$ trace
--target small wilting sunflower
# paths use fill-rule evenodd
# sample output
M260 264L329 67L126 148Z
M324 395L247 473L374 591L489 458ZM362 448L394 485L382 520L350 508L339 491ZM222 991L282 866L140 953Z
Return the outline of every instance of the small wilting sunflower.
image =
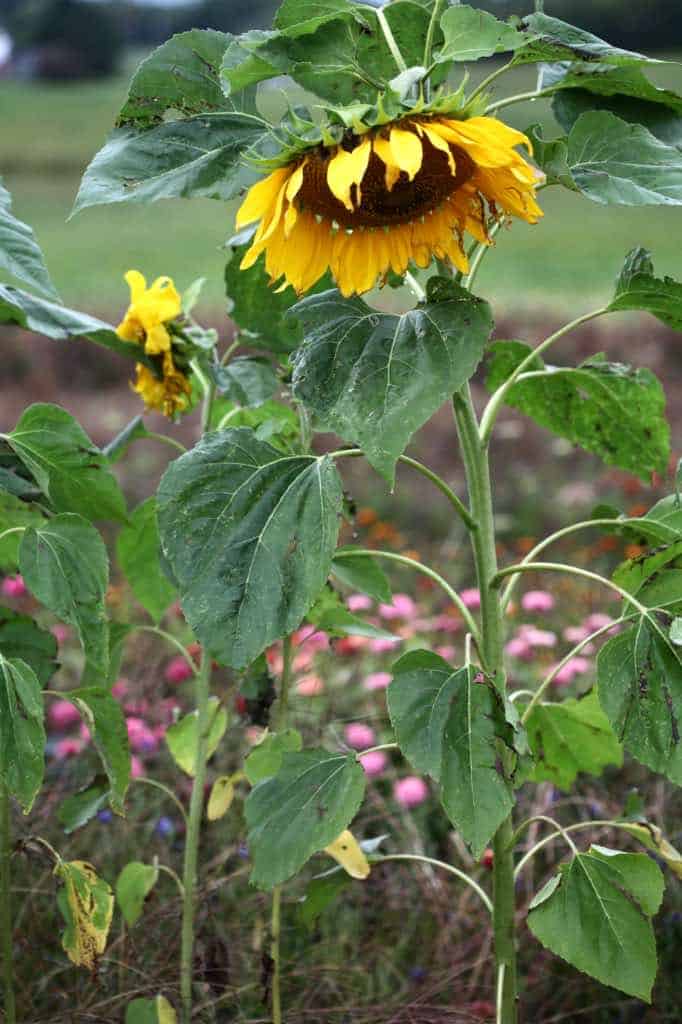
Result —
M181 299L170 277L158 277L149 288L145 279L139 271L131 270L124 275L130 289L131 301L123 320L117 327L117 334L124 340L141 344L146 354L151 357L157 369L156 373L142 363L136 363L136 380L132 387L142 398L147 408L160 411L170 418L187 408L192 388L187 377L177 365L177 354L174 350L172 334L167 327L181 315Z
M465 231L484 244L489 241L488 220L506 214L533 224L543 215L535 200L535 189L543 177L515 148L520 145L531 149L528 137L492 117L476 116L461 120L437 114L420 113L371 127L356 123L337 143L330 139L295 154L251 188L237 214L237 228L258 222L251 246L243 258L241 269L250 268L264 251L266 270L272 282L291 285L299 295L309 290L329 269L344 297L369 290L391 270L403 276L411 261L425 269L433 257L450 260L458 270L467 273L468 263L464 247Z

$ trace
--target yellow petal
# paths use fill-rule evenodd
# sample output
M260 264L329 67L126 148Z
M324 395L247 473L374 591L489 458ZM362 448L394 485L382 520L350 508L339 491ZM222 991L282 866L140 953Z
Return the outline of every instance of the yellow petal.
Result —
M163 324L156 324L148 329L146 333L145 344L145 352L149 355L157 355L169 351L171 346L171 341L170 336Z
M370 873L370 866L362 849L350 830L344 830L334 842L325 848L324 852L328 854L336 860L352 878L362 880L367 878Z
M124 275L124 279L129 286L131 298L131 304L137 303L142 297L146 290L146 279L138 270L130 270Z
M427 125L422 126L425 135L433 147L445 153L448 159L451 173L454 177L456 174L456 165L455 160L449 145L438 133L434 131Z
M423 152L421 141L416 133L398 128L392 128L390 134L390 143L394 161L397 166L408 175L410 181L413 180L422 165Z
M122 340L139 343L144 340L144 329L138 318L129 311L122 322L117 326L116 333Z
M157 278L142 299L145 305L149 304L160 321L165 322L179 316L182 304L180 295L176 289L171 278L166 276Z
M373 143L374 152L385 165L385 181L387 190L391 192L400 175L400 168L395 161L391 145L389 140L379 135L374 138Z
M336 154L329 163L327 171L327 184L333 195L351 212L354 208L351 195L352 186L355 185L357 190L357 201L359 206L361 198L361 183L367 168L372 148L370 139L366 138L350 152L339 146Z
M250 188L236 216L236 227L239 229L264 217L275 202L282 186L288 179L291 172L290 167L283 167L276 170Z

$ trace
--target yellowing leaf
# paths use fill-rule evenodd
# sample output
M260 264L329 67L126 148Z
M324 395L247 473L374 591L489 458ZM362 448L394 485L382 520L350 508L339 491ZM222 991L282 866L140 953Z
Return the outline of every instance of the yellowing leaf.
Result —
M113 913L114 899L112 891L108 883L98 877L94 868L90 863L84 861L60 862L55 867L55 874L64 882L64 888L59 895L59 906L65 919L66 925L62 938L62 945L69 958L75 964L93 971L97 959L104 951Z
M644 846L653 851L661 858L678 878L682 879L682 854L668 842L658 827L648 822L624 825L625 829L635 838L641 842Z
M177 1016L173 1007L164 996L158 996L156 1000L156 1007L159 1024L177 1024Z
M207 806L207 820L212 821L219 820L227 813L231 806L235 792L235 783L244 778L244 773L236 772L229 776L221 776L216 779L212 787Z
M133 1000L126 1009L125 1024L177 1024L177 1016L173 1007L165 997L159 994L152 999L140 998Z
M344 830L336 840L325 848L324 852L334 858L352 878L363 880L367 878L370 873L370 865L362 849L350 830Z

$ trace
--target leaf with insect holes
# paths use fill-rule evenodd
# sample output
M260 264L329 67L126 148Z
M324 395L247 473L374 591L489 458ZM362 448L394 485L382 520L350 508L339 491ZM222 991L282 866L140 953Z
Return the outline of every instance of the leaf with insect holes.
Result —
M109 884L98 876L92 864L80 860L65 862L60 860L55 868L54 873L64 884L58 895L58 904L66 923L62 938L62 945L70 960L76 965L93 971L99 958L104 952L114 910L114 897Z
M577 854L537 895L531 904L528 919L529 929L543 945L584 973L627 994L649 1002L657 967L655 942L650 918L659 908L663 894L663 877L657 865L645 854L624 853L593 845L587 853Z
M276 774L260 781L248 796L245 805L246 822L249 828L248 841L253 857L252 883L260 888L269 889L293 876L313 854L322 850L335 840L350 823L358 810L365 791L365 774L355 755L332 753L319 749L283 753L281 765Z

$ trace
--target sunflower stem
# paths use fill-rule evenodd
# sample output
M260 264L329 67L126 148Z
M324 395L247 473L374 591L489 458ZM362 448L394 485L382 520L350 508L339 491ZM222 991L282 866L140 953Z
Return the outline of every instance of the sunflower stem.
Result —
M282 1024L281 983L281 899L282 889L280 885L273 888L271 914L271 944L270 955L273 969L272 982L272 1018L273 1024ZM279 732L285 729L287 724L293 648L291 637L286 637L283 642L283 657L279 696L275 724L276 731Z
M396 41L382 8L377 8L376 11L377 18L389 49L395 61L400 73L407 71L407 65Z
M9 793L4 783L0 782L0 941L3 966L2 970L4 997L4 1024L16 1024L16 1011L13 970L12 910L11 903L11 823Z

